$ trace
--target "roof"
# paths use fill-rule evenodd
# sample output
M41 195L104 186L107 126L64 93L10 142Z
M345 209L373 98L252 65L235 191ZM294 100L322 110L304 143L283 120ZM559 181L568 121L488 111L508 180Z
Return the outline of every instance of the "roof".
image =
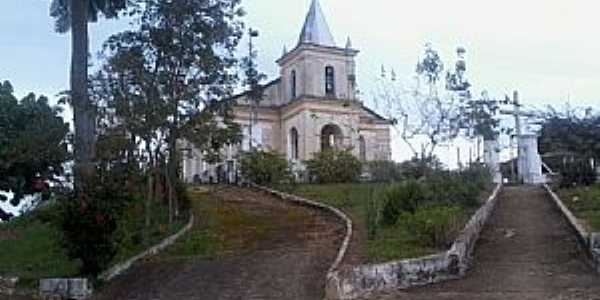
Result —
M312 0L311 6L307 15L305 21L299 40L298 44L306 43L331 47L336 47L336 45L318 0Z
M363 110L364 110L375 117L376 118L381 121L383 121L390 124L394 124L394 122L382 116L373 110L362 104L361 106Z

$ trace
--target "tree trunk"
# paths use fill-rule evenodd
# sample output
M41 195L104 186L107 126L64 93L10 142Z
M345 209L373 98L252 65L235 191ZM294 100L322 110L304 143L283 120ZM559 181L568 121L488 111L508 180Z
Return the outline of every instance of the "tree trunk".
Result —
M88 36L88 4L89 0L79 0L77 1L71 1L71 23L72 43L71 80L71 98L74 114L75 141L74 146L75 157L74 174L74 180L75 190L79 198L83 196L86 190L86 183L94 176L95 170L94 166L95 146L95 111L93 106L89 100L87 88L88 70L88 49L89 45Z

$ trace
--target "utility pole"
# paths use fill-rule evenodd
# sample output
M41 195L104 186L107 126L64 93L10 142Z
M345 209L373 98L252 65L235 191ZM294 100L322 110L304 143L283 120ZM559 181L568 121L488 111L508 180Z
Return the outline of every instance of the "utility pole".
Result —
M252 151L254 150L253 140L254 138L253 131L253 127L256 121L257 115L256 108L258 100L253 97L253 91L256 87L258 78L247 78L250 88L249 98L250 105L249 128L249 150ZM248 31L249 39L249 49L247 77L257 77L257 74L252 74L255 68L254 63L254 59L255 55L254 51L253 38L258 37L259 34L258 31L251 28L250 27Z

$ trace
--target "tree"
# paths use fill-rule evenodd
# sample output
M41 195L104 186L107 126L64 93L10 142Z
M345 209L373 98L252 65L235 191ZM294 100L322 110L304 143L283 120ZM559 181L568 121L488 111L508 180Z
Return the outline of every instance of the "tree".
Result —
M50 7L50 14L55 20L55 30L60 33L67 33L70 29L72 36L72 51L70 88L70 97L74 113L74 126L75 130L74 149L75 164L74 169L75 187L78 194L85 192L85 179L93 177L94 171L96 132L95 109L87 94L89 40L88 39L88 22L96 22L101 15L107 18L114 18L130 4L130 0L53 0Z
M471 85L462 77L465 70L464 60L462 65L457 64L456 74L447 73L445 85L441 79L444 69L444 65L437 51L427 43L423 59L418 62L413 84L406 85L398 80L393 70L389 79L383 68L382 74L375 97L375 104L378 109L382 110L386 117L399 123L401 139L409 146L414 156L424 158L431 157L438 146L443 143L453 139L460 133L460 113L461 103L470 96L468 89ZM425 139L420 148L415 143L423 141L420 137ZM458 49L460 54L465 50Z
M236 72L237 63L234 52L242 35L243 24L238 20L243 13L239 7L239 0L220 1L190 0L171 2L147 0L139 19L139 28L114 35L104 45L105 65L99 73L93 76L92 90L102 112L101 131L120 129L129 140L127 146L140 151L144 170L162 174L168 188L167 196L172 217L178 217L179 205L176 193L179 184L181 159L186 150L184 140L200 150L207 158L217 160L223 145L236 143L240 140L239 126L232 121L228 101L218 101L229 96L237 79ZM152 183L148 182L148 198L152 198L150 190Z
M579 115L575 112L569 112L561 113L551 108L549 113L547 113L542 125L539 147L542 154L573 160L593 160L597 162L600 160L600 116L595 115L588 110L584 115Z
M64 173L63 165L69 157L67 146L67 135L69 128L60 115L60 108L48 106L48 98L43 96L37 97L32 93L18 101L14 95L11 84L7 81L0 84L0 144L0 190L14 192L14 197L10 201L11 205L18 206L25 195L30 195L47 190L46 181L53 180ZM0 198L0 202L10 200Z

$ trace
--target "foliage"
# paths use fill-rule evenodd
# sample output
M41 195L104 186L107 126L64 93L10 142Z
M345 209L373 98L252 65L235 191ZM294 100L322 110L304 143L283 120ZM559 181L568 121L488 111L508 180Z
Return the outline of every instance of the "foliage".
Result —
M80 262L69 258L61 244L62 232L52 223L58 213L55 206L49 206L38 209L31 214L18 217L9 222L0 224L0 271L1 275L19 276L20 280L19 284L28 287L37 288L38 279L43 278L68 277L77 276Z
M69 128L60 115L61 109L49 106L47 97L42 96L37 98L33 93L18 101L13 94L12 85L7 81L0 84L0 137L0 190L11 191L16 195L10 201L12 205L17 206L25 195L41 192L46 189L38 184L64 174L63 165L69 157L67 149L67 135ZM0 195L0 201L5 201L10 199L3 199Z
M372 181L377 182L393 182L400 181L403 177L403 170L399 164L393 161L372 161L367 163L367 167L369 172L371 176Z
M560 187L565 188L574 187L582 185L587 186L594 184L597 180L598 175L588 160L572 160L574 161L565 162L557 169L560 173Z
M108 176L104 178L99 178L95 189L87 192L90 197L81 201L76 201L75 195L69 196L61 201L62 216L60 220L60 226L64 234L64 245L68 252L69 257L82 260L81 274L96 276L107 267L117 253L118 247L122 237L116 234L120 221L123 217L127 206L134 202L134 196L130 194L119 179ZM120 177L115 173L113 173L116 177Z
M584 224L588 225L593 232L597 232L600 231L600 184L595 185L574 187L559 190L560 197L574 214L580 219L584 220Z
M463 77L464 70L457 70L457 76L448 76L446 81L453 80L461 82L456 84L444 83L440 79L444 65L437 51L428 44L425 49L424 58L418 63L414 82L403 82L397 79L394 73L388 78L384 71L376 87L375 96L375 107L387 118L398 123L401 138L411 150L414 157L427 158L433 155L437 147L441 144L452 140L457 137L461 130L461 110L464 100L470 98L470 94L468 90L469 85L465 85L466 81ZM459 89L457 84L464 87Z
M330 149L315 154L313 159L306 161L307 170L312 182L323 183L338 183L355 182L360 176L362 169L362 164L359 159L354 156L349 150L342 150Z
M265 184L269 185L287 183L293 180L293 179L288 162L284 157L276 153L256 150L258 151L246 152L241 155L241 170L242 174L246 179L258 184L264 185Z
M400 219L410 231L414 233L426 246L439 249L444 248L448 248L452 243L454 239L462 229L465 223L466 215L465 209L458 205L454 205L434 204L421 207L412 214L408 213L403 213Z
M97 22L101 15L109 19L117 17L120 12L125 10L128 4L131 5L135 2L131 0L88 0L87 12L88 22ZM71 0L52 0L50 7L50 16L55 18L55 29L57 32L64 33L68 32L71 28Z
M442 164L439 159L435 156L431 156L423 158L414 157L410 160L405 161L399 164L399 168L400 168L403 174L404 178L411 179L420 179L425 178L438 171L442 168Z
M584 116L580 116L573 112L560 113L555 111L551 111L546 118L542 125L541 135L539 141L540 152L544 157L544 161L548 163L552 170L561 174L561 185L565 187L577 184L589 185L596 181L596 176L592 162L596 162L600 161L600 116L594 115L588 110Z
M420 204L426 200L426 195L422 185L414 180L409 180L404 182L395 184L388 188L388 189L384 195L384 205L381 213L382 217L381 221L384 225L388 226L396 224L401 213L406 212L414 214Z
M499 109L499 106L498 102L490 99L484 91L480 99L469 99L461 106L460 123L461 121L460 127L465 129L467 136L472 138L482 136L484 140L495 140L499 134L499 129L500 121L494 117L497 113Z

